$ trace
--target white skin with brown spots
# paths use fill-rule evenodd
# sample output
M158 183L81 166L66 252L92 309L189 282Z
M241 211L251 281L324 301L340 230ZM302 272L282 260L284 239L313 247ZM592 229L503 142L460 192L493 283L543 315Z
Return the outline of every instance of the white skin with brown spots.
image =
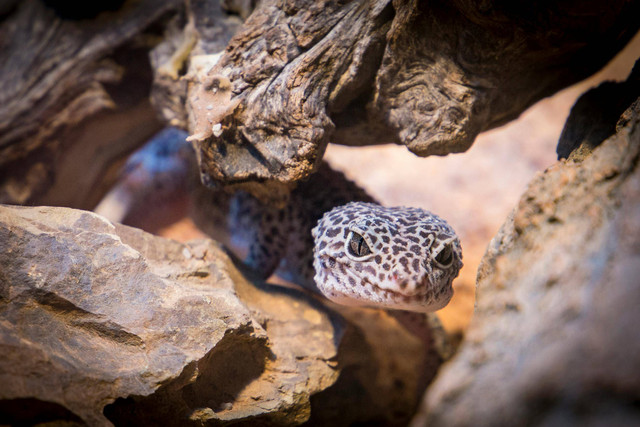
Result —
M339 304L421 312L432 312L445 306L453 296L452 281L457 277L462 264L461 244L453 228L439 217L423 209L407 207L384 207L378 204L360 188L324 163L318 172L292 192L290 203L282 210L267 208L245 195L241 204L254 217L259 219L253 227L244 225L243 232L251 227L249 253L244 262L266 278L276 270L280 276L321 294Z
M354 202L326 212L312 232L314 239L314 254L315 282L320 292L329 299L344 305L362 305L393 309L423 312L431 312L444 307L453 295L452 282L462 266L460 241L453 229L441 218L423 209L406 207L384 207L374 203Z

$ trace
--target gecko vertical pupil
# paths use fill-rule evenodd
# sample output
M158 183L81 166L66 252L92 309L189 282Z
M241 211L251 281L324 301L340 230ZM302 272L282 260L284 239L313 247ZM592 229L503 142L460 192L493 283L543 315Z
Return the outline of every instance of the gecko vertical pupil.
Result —
M371 251L367 243L363 237L359 234L355 232L351 232L351 238L348 245L348 250L350 254L356 257L362 257L367 255L371 253Z

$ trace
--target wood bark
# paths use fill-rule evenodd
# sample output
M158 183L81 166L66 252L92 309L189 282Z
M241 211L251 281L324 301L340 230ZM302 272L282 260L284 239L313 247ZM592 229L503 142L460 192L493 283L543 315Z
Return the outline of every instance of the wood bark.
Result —
M618 0L603 7L598 1L513 4L505 2L360 0L354 1L265 0L250 14L255 1L196 0L186 3L177 0L111 1L75 8L54 0L3 3L0 14L0 201L8 203L64 205L83 208L93 208L115 178L121 159L166 123L190 129L196 137L203 180L210 184L237 184L262 197L284 201L292 184L314 172L328 142L362 145L396 142L422 156L465 151L478 133L514 119L533 102L595 72L621 48L639 28L640 3ZM224 114L206 115L208 85L216 75L231 80L230 108L215 107ZM248 18L242 27L240 17L231 15L221 7Z
M163 126L147 98L151 87L152 72L148 59L148 52L159 35L151 26L176 9L180 2L155 0L107 2L69 6L65 2L28 0L8 6L0 24L0 192L0 203L63 205L89 209L96 205L116 176L118 162Z
M535 102L597 71L625 45L638 29L638 2L616 1L604 8L600 2L530 2L525 5L502 2L439 1L431 2L377 0L344 2L282 1L270 0L262 2L234 37L217 64L197 77L189 92L190 130L199 129L196 137L204 173L210 180L247 186L248 181L271 184L262 187L263 193L287 186L311 173L317 166L328 142L359 145L397 142L421 156L466 151L479 133L510 121ZM198 111L203 109L201 93L207 90L206 82L218 74L231 80L234 101L241 105L217 121ZM218 136L201 130L218 126Z

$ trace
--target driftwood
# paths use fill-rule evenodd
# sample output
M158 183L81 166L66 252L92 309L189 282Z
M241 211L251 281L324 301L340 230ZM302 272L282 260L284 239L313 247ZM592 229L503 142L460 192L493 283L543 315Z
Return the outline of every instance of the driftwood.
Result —
M31 0L4 3L0 11L0 202L60 205L91 209L111 185L122 158L167 123L190 130L198 146L203 180L209 183L239 184L259 196L284 200L292 184L314 172L328 142L359 145L393 142L403 144L420 156L466 151L478 133L509 121L537 100L595 72L623 46L638 29L639 3L619 0L602 7L600 2L531 4L514 6L495 2L392 2L388 0L263 2L251 13L256 1L195 0L190 2L149 0L106 2L100 6L64 7L65 2ZM231 88L228 104L216 103L217 114L209 114L211 82L221 77L229 79Z
M600 2L511 4L494 2L396 2L376 0L343 3L300 1L283 3L273 0L262 2L231 41L217 64L197 76L189 92L190 128L200 150L203 173L214 180L244 185L248 182L267 182L266 190L286 186L310 174L318 164L329 141L355 145L397 142L421 156L464 151L469 148L478 133L512 120L534 102L594 73L619 51L639 28L640 4L618 1L603 8ZM230 101L241 105L216 121L201 112L210 107L201 96L212 76L225 76L231 80L233 96Z
M0 22L0 130L0 201L7 203L63 205L91 209L107 190L115 176L117 162L147 139L163 126L148 99L152 74L148 59L149 44L158 36L149 26L177 7L178 1L143 0L120 9L101 11L94 6L65 6L65 2L42 2L31 0L14 3Z

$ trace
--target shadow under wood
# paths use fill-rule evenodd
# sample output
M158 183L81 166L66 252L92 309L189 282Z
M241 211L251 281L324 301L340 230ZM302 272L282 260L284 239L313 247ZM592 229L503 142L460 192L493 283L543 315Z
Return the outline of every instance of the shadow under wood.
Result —
M168 426L200 425L200 421L188 418L197 409L209 408L214 412L233 410L239 393L249 384L261 376L265 369L267 361L272 356L267 346L266 338L258 338L251 335L252 328L248 327L244 329L226 334L208 354L198 361L188 364L177 378L163 385L154 393L148 396L133 396L118 399L112 404L105 406L103 412L106 417L117 426L161 425Z
M49 423L57 425L74 426L85 426L86 424L82 419L64 407L56 403L41 400L33 398L20 398L16 399L0 400L0 425L22 426Z

